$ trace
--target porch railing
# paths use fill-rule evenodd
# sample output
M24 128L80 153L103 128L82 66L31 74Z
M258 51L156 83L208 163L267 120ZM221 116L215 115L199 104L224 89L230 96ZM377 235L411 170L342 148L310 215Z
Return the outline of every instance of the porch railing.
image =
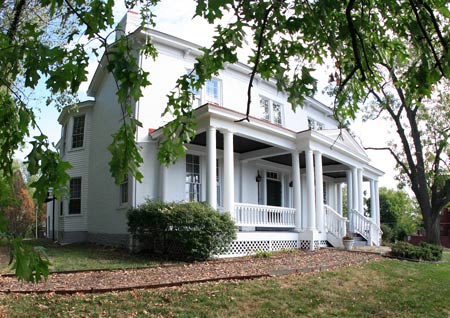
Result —
M365 216L357 210L352 209L350 212L350 222L354 228L350 230L359 234L366 239L369 243L369 245L380 245L381 241L382 233L381 228L371 219Z
M259 205L243 203L235 203L235 219L236 225L241 226L273 227L280 227L291 228L295 227L295 208L290 208L271 206Z
M336 238L341 239L344 237L347 231L347 218L346 218L342 216L332 208L328 205L324 205L325 215L325 224L327 231L336 237Z

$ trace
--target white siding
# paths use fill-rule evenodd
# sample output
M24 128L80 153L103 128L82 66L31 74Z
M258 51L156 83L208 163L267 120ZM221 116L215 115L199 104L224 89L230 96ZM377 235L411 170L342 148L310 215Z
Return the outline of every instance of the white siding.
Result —
M67 130L65 134L65 152L63 155L63 159L70 162L72 167L68 172L71 178L81 177L82 181L81 190L81 214L69 215L69 195L63 199L63 216L59 217L60 223L60 230L69 231L87 231L88 215L89 173L89 160L90 154L89 147L91 140L91 134L92 112L90 107L86 109L82 109L68 117L67 126ZM73 118L85 114L85 121L83 147L72 149L72 135L74 119ZM60 207L59 200L55 202L55 215L60 216Z
M120 124L121 113L115 92L115 84L111 75L106 75L97 91L95 104L92 116L92 135L95 136L90 143L90 157L89 174L91 177L89 180L89 196L88 200L89 220L88 231L96 233L105 233L118 234L127 232L126 219L127 206L121 208L119 200L119 188L115 183L110 173L108 163L111 157L108 147L112 141L111 135L119 128Z

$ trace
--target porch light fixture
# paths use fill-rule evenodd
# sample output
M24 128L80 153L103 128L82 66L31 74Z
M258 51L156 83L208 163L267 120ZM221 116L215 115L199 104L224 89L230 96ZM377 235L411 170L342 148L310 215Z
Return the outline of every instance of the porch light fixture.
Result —
M292 188L293 186L293 181L290 181L289 183L289 187Z
M257 183L261 182L262 178L258 170L258 173L256 177L256 181Z

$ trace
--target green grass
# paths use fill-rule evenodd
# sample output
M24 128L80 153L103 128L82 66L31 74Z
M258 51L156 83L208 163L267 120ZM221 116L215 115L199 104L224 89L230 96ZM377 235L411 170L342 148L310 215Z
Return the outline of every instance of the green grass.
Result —
M336 270L332 272L285 276L253 281L200 284L154 291L139 290L130 292L110 293L99 295L86 295L60 296L52 294L46 295L0 295L0 317L25 317L47 317L51 316L90 317L273 317L409 317L445 318L450 317L450 263L450 253L445 252L443 262L435 264L425 263L416 263L387 259L378 262Z
M65 271L76 270L99 269L108 269L131 268L145 267L160 264L161 260L151 260L147 257L130 254L126 250L117 248L107 247L91 244L74 244L62 246L55 244L48 240L31 240L30 243L35 246L44 246L47 254L52 264L50 268L51 271ZM0 264L0 273L10 272L10 266L7 265L7 260Z

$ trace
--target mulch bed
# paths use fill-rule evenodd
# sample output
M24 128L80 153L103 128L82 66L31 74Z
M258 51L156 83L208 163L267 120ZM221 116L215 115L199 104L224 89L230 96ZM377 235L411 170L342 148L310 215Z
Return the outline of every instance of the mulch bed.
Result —
M54 273L50 274L47 281L37 284L20 282L14 277L0 277L0 292L7 293L43 293L52 292L60 294L70 294L79 292L92 293L127 290L139 288L157 288L203 282L223 280L252 279L277 275L331 270L342 267L374 261L380 259L380 255L332 249L323 249L313 252L300 250L292 253L284 253L268 258L245 257L243 258L225 259L173 266L157 266L148 268L105 271L89 271L66 273Z

